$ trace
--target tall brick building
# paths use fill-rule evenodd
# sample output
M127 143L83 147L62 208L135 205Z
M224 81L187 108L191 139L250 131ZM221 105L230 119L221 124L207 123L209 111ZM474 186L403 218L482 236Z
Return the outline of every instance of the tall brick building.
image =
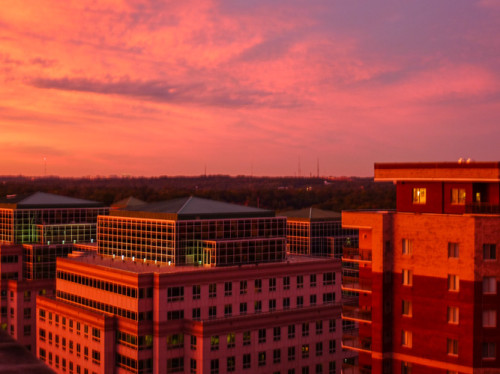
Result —
M356 322L358 328L343 336L342 347L359 352L357 367L344 367L364 373L500 373L499 351L500 339L497 318L499 304L498 279L500 275L500 163L496 162L460 162L456 163L405 163L375 164L375 181L394 181L397 192L397 207L396 211L344 212L342 218L343 227L359 229L359 248L344 250L343 261L359 263L359 279L343 284L343 291L356 291L359 295L357 302L343 307L343 319Z

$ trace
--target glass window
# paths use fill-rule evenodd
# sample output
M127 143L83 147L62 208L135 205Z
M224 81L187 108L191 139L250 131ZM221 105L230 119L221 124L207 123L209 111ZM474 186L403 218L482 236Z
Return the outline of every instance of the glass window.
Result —
M496 288L497 284L496 277L484 277L483 280L483 293L486 294L496 294Z
M447 309L447 315L448 313L447 319L448 317L448 323L453 324L458 324L459 322L459 309L460 308L456 307L449 306Z
M416 204L426 204L426 188L413 188L413 203Z
M459 256L459 244L457 243L449 242L448 245L448 258L458 258Z
M462 188L452 188L451 191L451 204L458 204L462 205L466 203L466 190Z
M458 275L449 274L448 277L448 290L451 291L459 291L459 279Z
M402 315L404 316L411 317L412 315L412 301L402 300Z
M483 244L483 256L484 260L496 260L496 245L494 244Z
M483 327L496 327L496 310L485 310L484 309L482 319L483 317Z
M451 338L447 339L447 351L448 355L457 356L458 354L458 340L456 339L449 339Z

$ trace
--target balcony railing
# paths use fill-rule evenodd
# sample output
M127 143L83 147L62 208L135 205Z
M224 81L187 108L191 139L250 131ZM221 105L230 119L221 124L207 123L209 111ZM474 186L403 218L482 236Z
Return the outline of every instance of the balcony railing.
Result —
M368 262L372 261L372 251L368 249L362 249L356 248L344 247L343 250L342 260L345 261L364 261Z
M371 292L372 288L372 283L371 279L360 279L356 277L343 276L341 288L346 291L363 292Z
M499 204L479 203L474 203L470 204L466 204L466 205L465 209L466 213L487 214L500 214L500 206Z
M371 374L371 369L365 368L360 367L356 365L346 364L348 363L343 363L342 366L342 373L345 374Z
M371 352L372 341L371 337L359 337L359 330L353 330L349 333L345 333L342 338L342 348L345 348L353 350L367 352Z
M361 322L371 323L372 316L372 312L371 309L362 309L358 306L347 305L343 305L342 310L342 318L348 320L352 320L356 321Z

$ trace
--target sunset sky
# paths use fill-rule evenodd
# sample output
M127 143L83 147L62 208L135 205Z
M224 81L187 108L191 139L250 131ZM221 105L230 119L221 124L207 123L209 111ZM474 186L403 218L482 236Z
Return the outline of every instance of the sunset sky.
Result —
M0 175L43 175L46 161L47 174L65 176L106 175L194 175L209 174L298 175L316 174L318 160L321 175L373 175L373 163L388 161L453 161L461 157L482 161L500 161L500 0L437 0L389 1L323 0L221 0L217 1L103 0L3 0L0 15Z

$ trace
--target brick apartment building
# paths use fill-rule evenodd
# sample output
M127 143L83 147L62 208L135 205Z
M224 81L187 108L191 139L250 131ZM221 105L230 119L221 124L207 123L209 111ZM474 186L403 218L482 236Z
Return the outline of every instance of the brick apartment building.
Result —
M56 371L81 374L96 373L238 373L253 372L290 374L321 373L340 373L342 360L345 355L340 346L342 330L340 295L340 261L330 258L286 257L286 230L284 217L277 217L270 211L193 198L130 207L126 210L118 210L98 219L98 255L72 255L57 262L57 291L54 297L38 296L37 355Z
M459 162L455 163L389 163L375 164L375 181L392 181L396 184L397 206L396 211L344 212L342 218L344 228L359 228L359 248L344 250L343 261L359 264L359 279L343 283L343 291L356 291L360 295L355 305L344 305L342 314L344 320L354 321L358 328L343 337L342 346L359 353L359 362L353 367L344 366L345 372L378 373L500 373L499 353L500 337L497 321L499 303L498 280L500 269L498 249L500 245L500 162Z

